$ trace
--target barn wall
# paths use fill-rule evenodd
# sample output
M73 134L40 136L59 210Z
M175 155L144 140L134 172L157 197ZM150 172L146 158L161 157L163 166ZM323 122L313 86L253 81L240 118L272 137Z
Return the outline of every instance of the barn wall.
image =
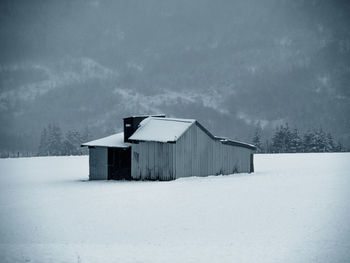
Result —
M89 148L89 179L92 180L107 180L108 178L108 148L104 147L97 147L93 148Z
M181 137L176 143L144 142L140 142L132 146L131 174L133 179L138 180L171 180L182 177L193 176L202 176L250 172L251 166L251 158L252 150L242 147L225 144L213 139L199 127L194 123Z
M244 172L250 172L251 163L250 161L252 150L242 147L225 144L213 139L199 127L194 123L182 136L175 144L175 170L176 178L191 176L203 176L221 174L228 174Z
M174 161L174 144L169 143L151 142L140 142L137 144L133 144L132 149L131 164L131 175L133 179L138 180L172 180L176 178L174 173L174 169L173 165Z

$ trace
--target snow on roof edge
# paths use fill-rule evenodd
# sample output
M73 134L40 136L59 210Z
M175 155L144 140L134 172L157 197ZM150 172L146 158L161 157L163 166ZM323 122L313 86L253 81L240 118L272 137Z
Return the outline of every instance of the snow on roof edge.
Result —
M147 115L149 114L145 114L141 115L134 115L122 118L125 119L131 118L144 117L153 117L164 118L167 116L164 114L155 114Z
M195 122L200 129L201 129L210 137L215 140L219 140L221 143L226 144L233 145L235 146L247 148L252 150L256 150L256 146L254 146L254 145L242 142L233 140L223 137L215 136L207 129L197 121L196 122Z
M247 143L240 141L229 139L225 137L219 137L215 136L216 139L225 144L230 144L251 149L254 150L256 150L256 146L252 144Z
M131 146L131 144L129 143L125 143L124 140L124 132L120 132L112 135L101 138L91 141L81 144L82 147L88 146L89 147L107 147L126 148Z

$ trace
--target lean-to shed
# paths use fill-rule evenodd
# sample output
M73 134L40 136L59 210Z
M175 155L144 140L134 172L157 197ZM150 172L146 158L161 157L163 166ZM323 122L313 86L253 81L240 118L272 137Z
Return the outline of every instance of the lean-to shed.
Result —
M180 177L218 175L218 174L247 173L253 172L253 154L256 148L252 145L214 136L198 122L193 119L185 119L167 118L161 116L145 116L129 117L124 119L124 132L86 143L81 146L89 146L89 157L90 173L89 178L92 180L99 179L154 180L172 180Z

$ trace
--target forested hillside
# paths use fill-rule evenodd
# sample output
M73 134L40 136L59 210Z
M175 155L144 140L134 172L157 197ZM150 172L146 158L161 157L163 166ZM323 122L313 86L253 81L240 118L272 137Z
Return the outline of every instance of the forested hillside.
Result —
M291 1L266 0L260 1L159 0L143 1L0 1L0 147L1 151L38 152L40 136L43 129L51 123L61 127L63 132L89 130L92 139L122 130L122 118L129 115L153 113L163 113L171 117L195 118L215 134L250 142L257 125L261 127L266 138L270 138L278 126L288 123L302 131L323 129L329 132L346 147L350 147L350 5L348 1L301 0Z

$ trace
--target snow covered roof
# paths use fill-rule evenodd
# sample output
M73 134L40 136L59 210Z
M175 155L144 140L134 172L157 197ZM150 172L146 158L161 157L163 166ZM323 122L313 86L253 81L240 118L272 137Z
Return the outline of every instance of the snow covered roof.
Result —
M124 119L134 118L147 117L145 118L150 117L164 117L167 115L163 114L153 114L151 115L135 115L123 118Z
M84 143L80 146L94 146L111 147L126 148L132 145L129 143L125 143L124 140L124 132L121 132L116 134L99 139Z
M240 141L232 140L227 138L221 137L215 137L216 139L221 141L223 144L227 144L241 147L247 148L252 150L256 150L256 146L255 146L251 144L245 143Z
M166 118L148 117L141 122L139 128L135 131L133 135L129 137L129 140L142 141L147 141L168 142L173 142L180 138L183 133L196 121L192 119L184 119Z
M196 123L198 127L202 129L210 137L215 140L218 140L222 143L246 148L256 150L256 147L253 145L221 137L217 137L213 135L197 121L193 119L163 118L165 117L149 117L141 121L136 131L129 138L129 140L134 141L144 141L167 142L174 142L178 140L186 131L192 124ZM116 134L82 144L81 146L91 146L112 147L125 148L129 147L133 144L124 142L124 131Z

